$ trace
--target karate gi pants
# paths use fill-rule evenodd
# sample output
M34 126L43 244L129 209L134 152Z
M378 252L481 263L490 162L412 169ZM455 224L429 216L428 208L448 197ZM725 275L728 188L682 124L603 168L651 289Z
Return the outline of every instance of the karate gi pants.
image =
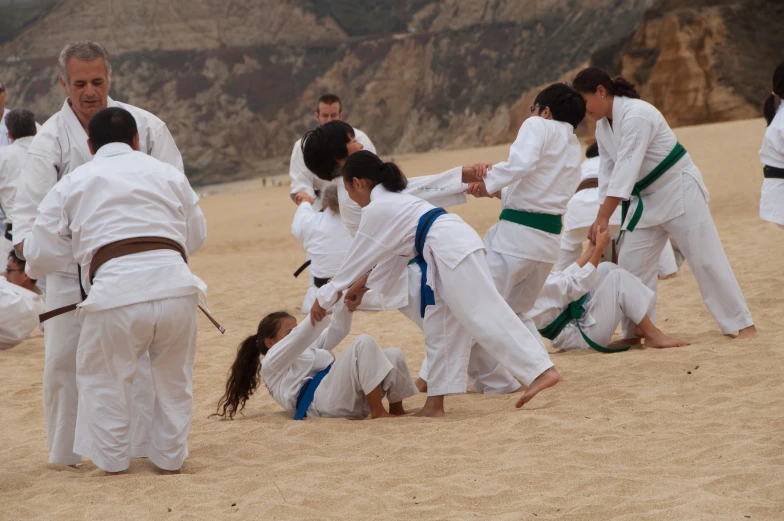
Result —
M599 264L598 270L600 277L599 283L589 292L590 296L585 308L585 314L581 320L581 324L584 333L597 344L605 347L612 341L612 337L621 320L626 318L636 324L640 323L654 303L655 294L636 277L612 263ZM554 346L561 350L582 349L590 349L575 324L571 322L553 342ZM582 326L586 322L592 322L589 326Z
M400 402L418 393L403 353L400 349L394 348L383 350L371 335L361 335L337 357L330 371L324 378L316 390L313 401L308 410L308 416L356 419L365 419L371 412L365 396L380 385L382 397L386 396L390 404Z
M159 468L172 471L180 469L188 453L187 439L192 416L192 374L196 348L198 295L193 295L139 303L101 311L81 311L82 327L76 358L77 383L82 406L80 412L90 436L77 438L74 450L91 459L100 468L111 473L127 469L130 463L133 429L131 418L133 403L133 386L139 378L140 359L149 353L151 377L155 395L146 456Z
M696 279L703 301L725 335L753 325L753 321L740 288L736 280L723 248L704 195L696 181L690 175L683 175L683 197L684 213L670 221L648 228L637 228L632 232L625 232L622 239L619 266L635 275L656 294L658 283L658 258L671 235L688 263ZM633 336L634 324L626 319L623 323L625 337ZM650 312L650 319L655 323L655 301Z
M435 292L435 304L426 308L424 320L428 365L427 369L428 395L433 396L464 393L466 389L466 374L471 352L471 338L487 352L493 367L498 367L491 361L497 361L500 368L508 372L511 379L516 378L528 386L541 374L553 365L546 350L540 340L527 328L498 291L483 252L479 250L468 255L453 270L434 254L434 280L429 281Z
M75 465L81 462L82 456L74 447L77 439L89 435L86 425L79 414L80 402L77 386L77 348L82 327L76 312L70 312L51 319L45 323L45 354L43 386L44 417L51 463L62 465ZM134 447L141 447L131 457L146 457L146 451L153 398L152 382L149 370L149 355L141 362L142 368L133 388L135 397L132 421ZM46 277L47 285L44 308L48 311L80 301L82 297L76 277L55 273Z

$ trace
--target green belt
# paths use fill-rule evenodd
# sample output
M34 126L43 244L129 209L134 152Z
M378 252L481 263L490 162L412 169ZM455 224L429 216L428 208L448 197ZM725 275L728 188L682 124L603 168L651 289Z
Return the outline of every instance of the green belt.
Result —
M539 230L558 235L562 232L562 219L560 215L556 215L540 213L534 213L506 208L502 210L499 219L508 221Z
M588 297L587 293L584 296L577 300L570 303L553 322L538 331L543 337L553 341L573 319L574 320L583 338L588 345L595 350L604 353L612 353L623 352L629 350L631 346L627 346L618 348L610 348L599 345L590 339L583 331L579 323L579 319L585 314L584 304Z
M646 176L634 185L632 196L638 197L638 204L632 216L626 229L630 232L634 230L642 215L643 211L643 205L641 192L649 187L665 173L687 153L685 149L678 141L675 146L668 156ZM626 217L631 201L631 196L630 199L622 202L622 217L621 221L622 225L626 221ZM620 240L624 230L622 229L619 235L618 240Z

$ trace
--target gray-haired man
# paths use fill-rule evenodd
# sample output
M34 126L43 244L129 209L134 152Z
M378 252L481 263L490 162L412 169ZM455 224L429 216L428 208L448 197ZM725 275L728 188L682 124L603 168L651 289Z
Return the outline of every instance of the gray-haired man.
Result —
M30 146L16 196L12 217L14 225L13 241L17 252L23 255L24 239L30 234L40 202L61 178L92 159L86 129L91 117L106 106L121 107L133 115L138 127L140 150L183 171L182 158L165 123L152 114L136 107L116 102L108 96L112 76L109 53L100 45L88 40L67 45L60 54L59 62L61 73L60 82L67 96L61 110L45 123ZM76 312L70 312L52 319L45 324L45 362L43 386L45 420L50 453L50 464L75 465L81 462L81 456L73 451L76 437L87 436L86 427L81 420L77 422L78 396L76 380L76 358L81 326ZM134 433L131 456L146 456L153 398L148 356L140 360L139 371L133 385L135 407L131 428ZM47 277L46 311L80 301L82 297L76 263L72 263L70 267Z

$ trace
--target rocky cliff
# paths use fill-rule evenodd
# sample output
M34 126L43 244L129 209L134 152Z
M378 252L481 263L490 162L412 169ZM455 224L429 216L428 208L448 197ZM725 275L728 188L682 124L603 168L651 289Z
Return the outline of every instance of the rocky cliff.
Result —
M113 96L155 112L168 123L184 155L189 176L197 183L222 181L266 173L284 173L293 141L313 124L314 101L328 90L343 97L348 121L367 132L383 154L502 143L513 139L537 89L550 82L568 78L591 60L612 65L641 83L644 97L662 107L673 124L684 124L757 115L757 100L771 79L749 39L759 19L778 15L781 8L750 0L707 5L697 0L654 4L652 0L591 0L382 0L374 3L357 0L174 0L162 3L151 0L65 0L0 49L0 61L16 55L23 61L0 64L0 75L11 92L10 106L28 106L42 117L50 115L62 104L63 94L57 84L56 55L65 42L86 38L103 42L114 56ZM751 10L753 3L762 13L731 17L728 13ZM764 34L771 43L782 36L772 28ZM751 53L759 59L753 64L743 57Z

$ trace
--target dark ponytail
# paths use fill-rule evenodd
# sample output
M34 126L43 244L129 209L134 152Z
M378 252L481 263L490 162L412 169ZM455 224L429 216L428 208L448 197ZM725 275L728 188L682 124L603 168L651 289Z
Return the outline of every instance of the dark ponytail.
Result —
M407 184L407 180L397 165L391 162L384 162L377 156L371 152L367 151L360 151L349 156L345 164L343 171L344 180L350 183L356 178L370 180L374 186L380 184L389 191L394 192L400 192L406 188Z
M608 73L601 69L594 67L589 67L579 72L572 82L572 87L582 94L591 94L595 93L600 85L604 87L608 94L614 96L620 96L638 99L641 98L635 87L631 82L619 76L613 80Z
M246 402L254 393L260 383L261 357L267 354L268 350L264 340L268 338L276 338L283 318L294 318L284 310L267 315L259 324L257 334L248 337L240 344L225 387L225 392L218 404L216 413L212 415L232 419L239 412L243 410Z
M775 70L773 78L773 88L771 93L767 98L763 106L763 113L768 126L771 124L776 114L776 96L778 96L780 100L784 95L784 61Z

